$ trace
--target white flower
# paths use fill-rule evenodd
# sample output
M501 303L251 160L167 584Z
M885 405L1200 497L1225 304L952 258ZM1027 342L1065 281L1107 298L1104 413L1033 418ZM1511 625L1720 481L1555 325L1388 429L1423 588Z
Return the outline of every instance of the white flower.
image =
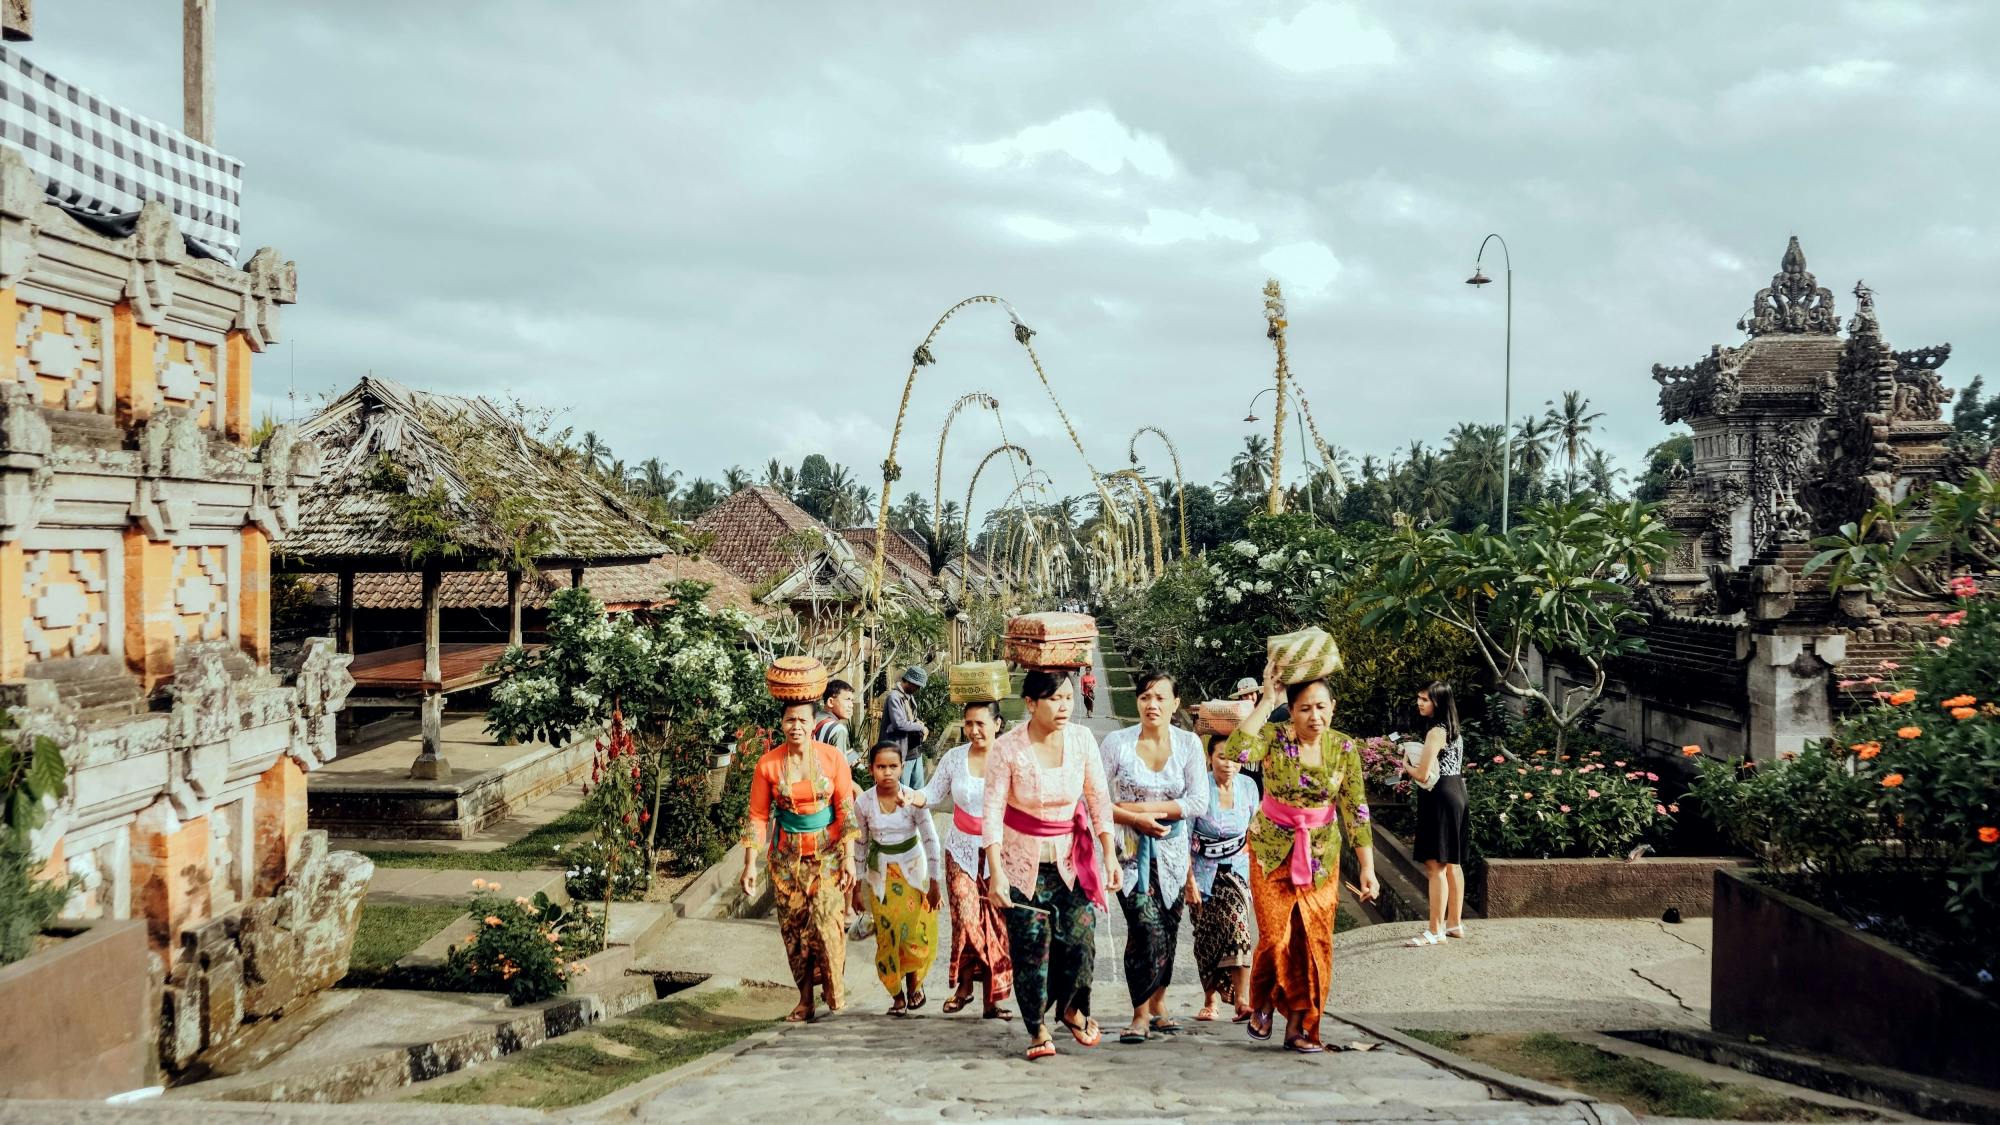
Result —
M1206 596L1198 596L1195 601L1195 605L1198 612L1205 612L1208 608L1208 600Z
M1311 561L1311 556L1306 550L1300 550L1296 553L1294 561L1299 564L1303 565Z
M1242 598L1242 594L1239 588L1232 587L1224 591L1227 601L1233 604L1239 603Z
M1255 592L1259 594L1267 594L1271 592L1273 587L1271 582L1267 580L1261 580L1255 584Z
M1231 549L1244 558L1256 558L1259 553L1255 544L1246 540L1233 542Z
M1286 559L1282 552L1274 552L1259 559L1257 564L1259 569L1265 571L1273 571L1284 565Z

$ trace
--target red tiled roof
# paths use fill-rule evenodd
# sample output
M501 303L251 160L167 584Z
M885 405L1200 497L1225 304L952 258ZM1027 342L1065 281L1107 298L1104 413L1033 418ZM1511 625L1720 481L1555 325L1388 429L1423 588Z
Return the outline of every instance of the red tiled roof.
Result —
M929 570L928 559L922 547L905 531L887 536L884 552L886 580L895 582L918 594L927 594L936 583ZM871 565L876 547L877 531L874 527L845 528L839 533L850 544L858 561L865 567Z
M790 534L812 529L830 530L777 490L755 484L740 490L694 522L693 531L713 537L703 554L745 582L756 585L794 570L800 561L794 552L781 548L780 541Z
M669 555L646 563L585 569L585 584L608 608L627 609L660 604L668 584L685 578L711 584L710 603L752 611L764 609L750 595L750 588L739 578L709 560ZM442 575L440 602L444 609L504 609L506 605L506 575L499 571L450 571ZM357 609L382 610L397 609L414 610L421 607L421 575L408 572L356 574L354 602ZM523 608L544 608L551 594L570 585L569 570L543 570L533 579L522 583ZM316 588L315 602L331 606L338 597L338 579L329 573L308 576Z

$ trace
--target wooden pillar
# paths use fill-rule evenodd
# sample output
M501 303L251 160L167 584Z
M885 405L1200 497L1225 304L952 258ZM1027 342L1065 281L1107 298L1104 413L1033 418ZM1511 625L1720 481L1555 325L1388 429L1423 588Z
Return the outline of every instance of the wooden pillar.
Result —
M355 574L352 570L342 570L338 576L338 628L337 647L340 652L351 654L356 653L354 600Z
M572 565L570 573L572 588L583 588L585 584L585 567L581 565Z
M522 632L522 589L523 573L517 569L510 569L507 573L507 588L509 627L508 642L510 646L519 646L523 643Z
M420 753L411 768L410 776L414 779L437 780L450 776L450 764L440 755L442 704L440 657L440 609L441 569L426 566L422 578L422 602L424 618L424 659L422 713L422 743Z

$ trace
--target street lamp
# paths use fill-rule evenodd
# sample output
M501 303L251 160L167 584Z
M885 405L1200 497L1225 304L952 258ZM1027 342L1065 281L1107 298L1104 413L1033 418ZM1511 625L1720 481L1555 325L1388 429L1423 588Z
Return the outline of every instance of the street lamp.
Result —
M1503 457L1502 534L1506 534L1509 528L1511 489L1511 455L1513 436L1511 413L1511 321L1512 287L1511 255L1505 239L1497 233L1490 233L1482 242L1475 260L1475 272L1465 283L1477 287L1487 285L1493 280L1484 275L1480 267L1484 251L1489 243L1497 239L1502 247L1506 281L1504 374L1503 391L1503 431L1505 438L1505 450Z
M1255 404L1264 396L1275 392L1276 387L1266 387L1257 393L1251 400L1244 419L1244 423L1257 423L1260 419L1255 413Z
M1306 498L1309 512L1312 512L1311 482L1313 478L1314 463L1307 452L1305 411L1301 410L1298 425L1301 449L1301 462L1307 471ZM1245 424L1253 424L1261 420L1255 413L1255 405L1263 396L1274 393L1278 389L1274 386L1262 389L1251 399L1244 420ZM1285 391L1292 401L1296 401L1297 390L1289 385ZM1324 470L1323 464L1319 469Z

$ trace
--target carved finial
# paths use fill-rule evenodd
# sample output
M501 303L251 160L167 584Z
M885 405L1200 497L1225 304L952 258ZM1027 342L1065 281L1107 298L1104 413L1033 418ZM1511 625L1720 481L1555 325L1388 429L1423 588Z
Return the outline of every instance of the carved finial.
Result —
M1836 334L1839 328L1830 291L1820 286L1806 267L1806 260L1796 236L1792 236L1782 258L1780 271L1774 275L1771 285L1756 294L1750 311L1737 326L1753 336L1777 334Z
M1879 339L1879 324L1874 307L1872 289L1859 279L1852 290L1857 302L1854 314L1848 322L1847 329L1851 337L1866 339Z

